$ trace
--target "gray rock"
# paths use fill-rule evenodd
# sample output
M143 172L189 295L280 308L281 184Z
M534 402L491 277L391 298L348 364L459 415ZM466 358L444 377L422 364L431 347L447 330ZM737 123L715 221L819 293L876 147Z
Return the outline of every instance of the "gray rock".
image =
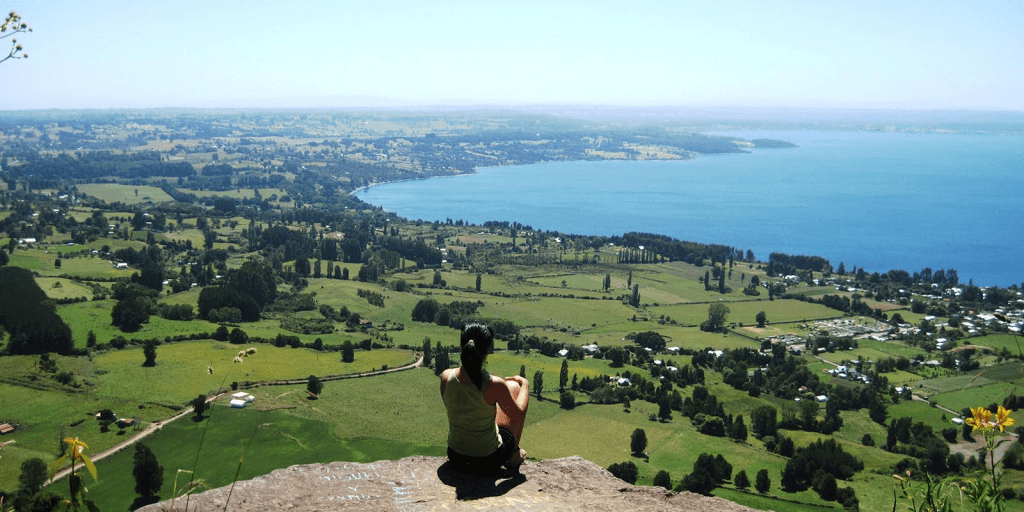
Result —
M520 472L506 471L489 477L469 475L452 470L444 458L414 456L395 461L385 460L367 464L341 462L290 466L253 479L183 498L142 507L139 512L186 512L202 512L223 511L235 512L284 510L298 512L355 511L443 511L476 510L501 511L552 511L575 510L620 512L629 511L698 510L732 511L752 510L729 501L685 492L675 493L656 487L636 487L621 481L599 466L578 456L525 463Z

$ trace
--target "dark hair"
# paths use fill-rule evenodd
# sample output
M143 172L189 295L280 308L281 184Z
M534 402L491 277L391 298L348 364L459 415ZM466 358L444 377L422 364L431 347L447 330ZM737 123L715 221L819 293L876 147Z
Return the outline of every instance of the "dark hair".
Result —
M460 339L461 353L461 363L463 368L468 374L472 382L481 390L483 385L483 372L482 367L485 359L493 345L493 332L490 327L476 323L465 325L462 331Z

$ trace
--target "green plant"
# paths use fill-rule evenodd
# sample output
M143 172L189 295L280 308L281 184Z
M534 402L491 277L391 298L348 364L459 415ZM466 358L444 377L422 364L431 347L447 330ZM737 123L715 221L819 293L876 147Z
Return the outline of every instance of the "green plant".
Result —
M1015 422L1009 415L1011 411L999 405L995 414L983 407L971 408L972 417L965 420L965 424L972 427L972 432L980 432L986 439L985 453L989 454L990 472L987 479L982 471L978 477L964 480L952 477L936 481L929 473L925 473L924 487L916 487L910 483L911 470L906 471L907 478L897 474L892 475L899 483L903 499L908 502L907 510L914 512L942 512L953 511L955 502L970 503L972 509L981 512L1003 511L1004 507L1004 496L1001 490L1001 482L1002 474L996 472L995 450L997 433L996 428L1001 433ZM894 489L893 511L897 511L900 495Z
M68 477L70 498L65 503L69 510L78 510L79 506L84 506L88 511L95 512L100 509L90 500L85 499L84 494L88 492L80 474L76 473L76 463L80 461L90 473L94 481L98 480L96 468L90 458L84 454L84 450L88 449L87 445L78 439L69 437L64 440L70 448L70 453L63 454L51 467L51 478L70 458L71 464L70 473Z

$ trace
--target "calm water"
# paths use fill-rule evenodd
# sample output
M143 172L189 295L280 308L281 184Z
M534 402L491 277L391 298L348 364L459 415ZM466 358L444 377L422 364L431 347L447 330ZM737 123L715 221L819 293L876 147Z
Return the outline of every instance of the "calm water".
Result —
M895 134L875 132L727 132L741 138L769 137L795 142L799 148L757 150L752 153L704 156L691 161L601 162L564 162L480 169L479 174L381 185L357 193L361 199L411 219L437 220L460 219L475 223L493 220L518 221L538 229L580 234L615 235L631 231L662 233L683 240L723 244L754 252L763 261L771 251L824 256L836 267L840 262L872 271L956 268L963 283L1006 286L1024 282L1024 231L1020 209L1024 180L1024 136L936 134Z

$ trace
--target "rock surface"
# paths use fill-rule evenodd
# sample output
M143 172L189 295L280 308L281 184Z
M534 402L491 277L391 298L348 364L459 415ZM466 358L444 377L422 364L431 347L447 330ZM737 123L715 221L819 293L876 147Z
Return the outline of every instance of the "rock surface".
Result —
M327 464L296 465L245 481L192 496L188 499L187 512L209 512L225 510L230 512L287 510L296 512L333 511L435 511L445 510L534 511L584 510L589 511L646 511L685 510L746 511L750 509L726 500L689 493L670 492L661 488L632 486L614 477L604 469L578 456L525 463L519 472L506 471L490 477L472 476L451 470L445 458L416 456L394 461L387 460L366 464L339 462ZM140 512L185 511L186 499L180 498L143 507Z

